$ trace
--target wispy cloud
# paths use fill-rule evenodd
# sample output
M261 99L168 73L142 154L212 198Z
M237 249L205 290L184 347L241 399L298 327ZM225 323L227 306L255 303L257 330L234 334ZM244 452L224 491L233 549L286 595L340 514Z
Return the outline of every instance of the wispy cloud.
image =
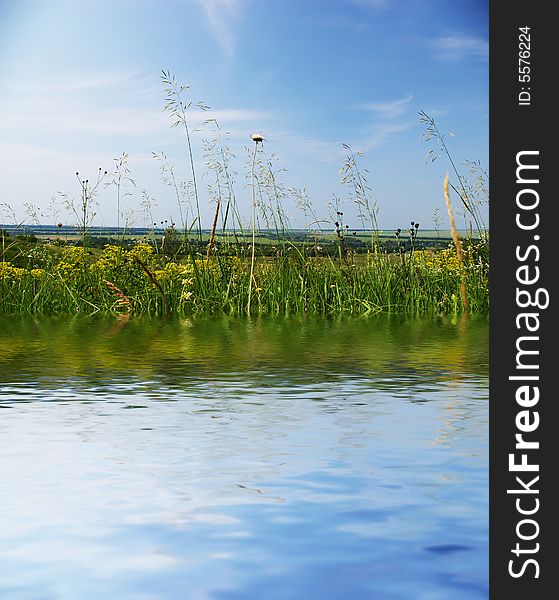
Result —
M148 133L153 133L168 125L166 116L156 110L151 110L144 106L127 105L119 101L112 103L102 99L93 94L89 97L84 97L80 94L66 91L63 85L60 90L26 95L18 94L0 101L0 111L4 114L9 114L11 118L0 121L0 131L7 133L16 132L19 137L37 139L43 135L56 135L50 140L54 147L63 134L93 135L96 139L102 136L129 135L139 136ZM117 96L122 101L122 95Z
M71 75L61 76L57 82L45 82L21 83L11 87L11 94L0 99L0 112L11 117L0 121L0 131L36 139L42 135L57 135L51 142L54 146L62 134L89 135L96 139L104 137L127 136L138 138L168 131L171 121L169 114L163 112L159 90L154 91L152 82L132 72L116 71L87 74L83 76ZM249 108L226 108L218 110L194 110L190 112L190 123L197 128L209 119L215 119L223 126L266 118L267 112Z
M100 90L104 88L112 88L122 84L138 86L144 84L148 79L139 77L136 69L125 70L110 70L67 75L61 75L54 81L51 76L48 80L34 79L32 82L27 80L19 81L14 85L14 91L24 93L32 93L36 92L41 94L78 92L96 90Z
M232 28L232 21L238 18L241 10L241 0L197 0L204 11L207 21L215 37L225 53L229 58L233 56L235 49L235 37Z
M319 162L331 164L341 162L346 154L341 142L347 143L356 150L366 152L376 149L389 141L392 137L410 129L415 123L407 114L414 96L410 94L403 98L389 101L381 101L361 104L351 107L370 112L375 114L374 122L367 123L358 131L341 140L315 138L301 135L290 130L274 131L272 136L275 141L290 148L290 153L294 152L302 156L312 156Z
M146 109L113 107L97 110L91 107L68 105L43 104L41 114L35 111L31 115L24 106L18 111L10 108L10 120L0 123L0 131L30 131L36 136L42 134L65 133L85 135L107 136L113 139L115 135L140 137L160 133L170 127L170 120L167 115ZM249 122L263 119L267 115L264 111L245 109L225 109L205 112L197 111L190 114L193 127L200 127L206 120L215 119L221 125L227 127L230 123Z
M406 112L413 97L411 94L404 98L390 101L374 102L357 105L357 108L373 112L386 119L390 119L400 117Z
M489 44L487 39L459 33L453 34L441 37L433 41L432 44L437 52L437 58L448 61L457 61L468 57L487 58L489 50Z
M374 121L363 129L361 134L352 146L361 151L366 152L377 148L384 144L392 137L402 132L407 130L412 126L412 122L407 114L411 106L413 96L409 93L407 96L398 99L385 101L378 101L367 103L357 105L355 108L373 113L375 117Z
M368 128L362 137L354 146L361 151L366 152L375 149L385 143L391 137L407 130L411 127L411 123L405 122L399 123L384 123Z
M311 157L318 162L331 164L339 162L343 157L345 152L342 147L341 141L336 141L311 137L289 130L274 130L272 134L273 139L286 154L299 157Z

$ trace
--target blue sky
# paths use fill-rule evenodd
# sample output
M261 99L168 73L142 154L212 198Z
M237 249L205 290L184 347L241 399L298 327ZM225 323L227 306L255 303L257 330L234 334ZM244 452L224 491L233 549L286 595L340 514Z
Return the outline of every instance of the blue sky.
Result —
M74 172L94 180L99 167L111 171L122 152L128 153L128 166L136 187L129 184L120 207L137 227L145 224L138 210L142 192L152 200L154 220L179 219L175 191L163 183L153 153L165 152L179 181L191 179L185 140L162 109L165 101L160 72L167 69L182 83L189 84L188 99L209 105L207 113L193 108L189 114L193 145L203 226L209 228L214 209L205 190L210 179L201 142L213 135L204 120L217 118L234 158L230 170L237 172L235 188L238 205L247 223L250 218L251 193L247 183L247 150L252 132L261 131L265 137L263 148L279 170L276 178L286 188L305 188L317 216L331 221L333 196L338 197L346 224L358 227L357 208L351 201L348 187L340 183L339 170L346 155L342 142L365 154L358 164L366 170L381 229L408 228L410 220L420 221L422 227L433 228L433 212L438 206L445 229L447 224L441 184L450 165L441 157L433 163L425 161L430 145L419 138L426 128L419 122L418 110L433 116L443 132L453 132L446 140L457 163L472 159L488 167L488 0L213 0L0 0L0 221L32 221L35 205L40 222L74 224L75 218L62 207L59 191L79 200L80 188ZM115 187L100 187L96 200L96 225L117 224ZM292 226L303 226L306 219L290 197L283 200Z

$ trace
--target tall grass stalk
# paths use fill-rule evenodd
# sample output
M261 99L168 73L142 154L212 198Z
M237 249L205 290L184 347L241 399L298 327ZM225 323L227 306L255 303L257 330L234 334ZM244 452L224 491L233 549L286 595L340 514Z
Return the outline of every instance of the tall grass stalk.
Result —
M209 241L207 246L206 257L206 261L208 261L210 257L211 252L214 246L215 239L215 235L217 224L220 207L221 201L219 194L216 198L216 206L213 220L210 232L210 236Z
M115 169L111 174L110 172L111 181L105 184L105 188L112 185L116 188L117 212L117 229L120 229L121 207L121 200L123 197L130 196L130 192L123 191L127 183L129 183L136 187L135 181L131 178L131 172L128 166L128 154L124 151L122 155L114 159L115 164Z
M161 163L160 170L161 179L164 184L173 188L177 202L182 230L184 234L186 243L187 237L187 226L188 212L184 216L182 205L180 185L175 176L174 170L174 166L168 159L164 152L159 153L152 152L152 156Z
M464 274L464 261L461 243L460 242L458 233L456 227L449 194L448 187L449 186L448 175L446 175L444 181L443 187L446 206L448 212L452 236L455 247L460 269L460 285L461 299L464 310L468 310L468 305L466 285Z
M446 156L456 177L458 183L458 187L454 186L449 180L448 184L459 197L464 207L474 220L478 232L481 237L484 237L485 229L482 225L482 220L480 212L467 188L465 177L459 173L458 169L445 140L445 136L440 130L434 119L422 110L419 112L420 122L426 126L426 131L421 137L423 141L429 141L433 139L439 146L439 153L432 149L427 152L427 157L432 163L436 160L441 152Z
M251 310L252 289L253 285L255 258L256 234L256 174L255 172L256 160L258 149L258 144L263 142L263 135L256 133L251 135L251 137L254 142L251 170L251 181L252 203L252 233L251 256L250 276L249 278L248 297L246 310L249 315Z
M242 225L237 209L231 174L229 170L229 162L231 155L228 147L224 146L222 138L221 128L216 119L208 119L205 124L211 123L215 125L215 136L209 140L203 140L205 151L206 164L209 171L213 173L213 183L207 185L210 198L216 203L213 220L210 232L210 241L207 248L207 258L214 246L218 223L218 218L221 214L221 227L222 235L226 236L226 229L230 214L233 221L233 234L238 244L237 227L234 222L236 218L242 236Z
M358 159L363 156L361 152L353 151L348 144L342 143L343 148L349 152L340 170L341 183L349 185L352 189L352 197L354 202L357 206L362 228L363 230L370 229L372 233L371 236L371 250L376 253L379 249L379 228L377 219L378 207L375 201L370 198L371 190L358 164Z
M179 84L175 77L168 71L162 70L161 77L163 84L167 86L165 89L166 95L166 103L163 110L169 111L174 120L171 127L176 127L182 125L184 131L187 144L190 167L194 189L198 224L198 230L199 242L202 238L201 216L195 165L193 155L190 131L187 118L187 111L192 107L192 101L184 101L182 95L191 86ZM210 108L202 102L198 102L196 105L199 109L204 111Z
M61 193L65 205L75 216L78 222L77 225L82 240L82 244L85 248L87 240L87 235L92 225L96 214L92 212L93 201L98 189L108 174L99 167L96 181L92 184L88 179L81 179L79 172L75 173L81 188L80 201L77 207L73 199L67 193Z
M228 146L224 144L222 131L221 127L216 119L209 119L205 123L214 123L216 128L216 138L210 142L209 150L210 160L216 173L216 182L219 182L219 186L226 196L226 201L225 208L222 212L222 232L225 234L230 214L233 220L232 227L237 241L236 233L237 227L243 235L243 227L235 196L233 176L229 168L230 159L236 157L231 152Z

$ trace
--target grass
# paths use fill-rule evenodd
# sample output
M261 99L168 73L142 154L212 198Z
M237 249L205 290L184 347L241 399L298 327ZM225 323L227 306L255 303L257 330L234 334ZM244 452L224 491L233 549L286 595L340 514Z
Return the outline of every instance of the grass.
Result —
M408 231L384 232L378 228L379 207L360 165L361 154L344 143L348 155L339 173L356 207L361 227L357 231L346 225L337 197L331 205L336 212L330 221L318 218L305 190L286 188L280 180L275 157L264 152L262 133L253 134L247 163L252 201L250 227L243 230L229 167L230 152L219 124L212 119L215 137L205 143L209 178L208 197L216 204L210 233L203 232L200 220L200 198L187 114L192 104L183 98L187 89L169 73L163 71L167 110L173 119L172 125L183 128L190 181L178 181L174 168L163 152L153 155L160 162L162 180L174 189L181 222L179 228L172 222L153 223L150 195L143 189L139 208L151 223L144 238L138 240L125 226L114 239L96 237L93 226L97 192L103 187L113 186L116 192L117 224L121 217L121 201L133 181L124 152L116 162L114 173L100 171L93 184L76 173L80 186L80 199L76 202L68 195L62 195L63 204L76 216L76 230L72 236L59 222L56 238L38 240L32 235L17 235L21 223L8 232L0 229L0 313L60 314L105 312L154 315L173 314L208 314L249 315L401 313L418 315L422 314L488 313L488 235L482 228L479 207L486 192L485 173L477 163L468 163L478 182L470 186L457 167L435 122L423 112L419 117L427 127L426 140L436 141L451 164L458 185L445 181L444 196L448 208L452 239L441 237L439 221L436 232L427 232L412 220ZM461 206L476 223L477 235L459 239L450 205L449 186L460 200ZM282 205L290 194L304 213L306 230L292 230Z
M272 256L261 255L257 248L228 254L215 248L209 260L201 253L172 256L160 252L158 245L140 241L128 248L121 245L107 245L103 250L22 240L11 239L0 266L0 313L88 313L105 312L159 315L173 313L185 315L200 314L263 315L310 314L367 314L374 313L439 314L460 313L466 309L462 301L462 285L467 289L467 310L473 313L488 313L488 264L481 244L462 244L462 263L453 247L440 251L417 250L403 253L373 253L334 257L308 255L295 245Z

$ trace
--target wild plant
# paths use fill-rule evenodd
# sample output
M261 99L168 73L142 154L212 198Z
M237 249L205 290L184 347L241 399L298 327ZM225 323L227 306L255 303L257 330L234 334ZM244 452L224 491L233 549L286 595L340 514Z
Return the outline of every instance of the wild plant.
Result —
M111 282L107 280L103 279L103 282L116 298L116 304L120 307L126 309L127 313L133 313L133 301L127 296L115 285Z
M180 195L184 216L185 222L188 226L188 234L192 229L197 223L193 207L194 191L193 182L190 180L182 180L179 183ZM189 221L189 215L192 215L192 222L188 225ZM185 231L185 240L188 236L186 230Z
M433 118L422 110L419 111L420 123L426 126L426 131L422 134L420 140L428 142L433 140L437 146L428 150L426 157L428 161L434 162L442 155L446 156L456 177L456 185L452 184L449 180L448 185L459 197L465 210L470 214L474 221L478 232L481 237L484 237L486 230L483 224L483 220L479 208L479 204L472 193L472 189L468 184L467 178L462 174L459 171L446 142L447 135L453 136L452 131L445 134L441 132L438 125Z
M489 191L488 187L489 177L487 170L482 167L480 160L476 161L464 160L463 166L468 168L470 173L475 176L475 179L472 188L476 195L479 203L487 204L489 201Z
M341 183L347 185L351 188L351 198L357 206L360 221L363 230L371 229L371 250L376 254L379 250L379 246L380 238L377 217L379 209L377 202L372 197L372 191L368 183L364 173L368 173L368 169L361 169L357 161L364 155L360 152L354 151L348 144L342 143L343 148L348 151L348 155L344 161L340 170Z
M122 155L114 159L115 165L114 171L109 173L110 181L105 184L105 187L114 186L116 189L117 213L117 229L120 229L120 219L122 215L121 210L121 199L127 196L131 196L130 192L125 190L127 184L129 183L135 187L137 186L131 176L131 172L128 166L128 154L124 151Z
M313 249L315 254L320 253L319 237L324 237L324 231L322 226L332 222L327 219L322 219L317 216L307 192L306 188L296 188L292 187L287 190L295 202L295 205L304 213L304 225L307 236L311 236L313 243Z
M328 204L329 214L329 223L333 224L336 237L339 258L343 260L346 264L350 264L351 253L347 243L347 236L349 232L349 225L344 223L344 213L342 209L341 201L339 197L333 194L331 202Z
M268 156L261 147L255 156L250 155L250 169L251 187L255 188L254 201L256 223L261 224L266 231L264 235L275 240L272 249L277 251L277 256L286 256L290 250L299 251L293 244L290 238L289 219L283 208L283 203L288 195L286 188L278 179L278 174L286 169L275 169L273 163L278 160L275 154ZM253 179L256 184L252 186Z
M52 224L59 224L59 216L61 212L59 202L54 195L50 200L44 213L41 213L41 216L46 219L46 222ZM62 224L59 226L62 227Z
M27 202L23 202L24 210L28 218L27 220L32 224L38 225L40 222L39 215L40 217L40 208L34 204Z
M7 261L0 263L0 311L60 313L108 311L127 309L127 303L120 293L133 302L134 313L156 315L171 312L182 314L246 314L248 306L251 314L368 314L381 311L390 313L435 314L464 310L487 313L487 270L469 246L464 247L462 264L457 255L458 247L434 255L418 250L405 261L396 261L378 254L374 263L340 263L329 260L305 260L299 253L294 260L258 261L250 263L241 256L223 257L207 262L201 256L182 265L171 257L159 257L149 244L139 244L129 250L115 245L106 247L100 255L81 247L69 246L62 249L45 244L44 249L52 254L51 266L47 268L38 264L35 258L24 267ZM468 290L467 305L460 304L461 286ZM119 290L108 295L106 280ZM115 297L124 301L115 305Z
M242 226L237 207L233 184L233 176L229 168L230 159L235 156L230 152L228 145L224 145L221 128L216 119L209 119L206 123L215 125L214 136L210 139L203 139L204 155L208 172L212 174L212 180L208 185L208 193L211 201L215 203L215 209L206 256L208 260L214 245L218 219L221 213L221 225L222 233L224 236L230 215L233 222L233 233L238 243L235 221L240 225L242 235ZM225 204L224 209L220 210L223 203Z
M340 170L341 183L349 188L362 230L372 232L366 259L353 252L353 244L340 199L334 196L329 220L318 218L305 189L287 188L282 184L276 156L265 153L262 133L251 134L253 145L248 151L247 178L251 196L250 214L244 226L236 203L230 151L220 125L213 118L205 122L214 126L211 136L204 142L209 198L216 203L205 258L201 251L200 207L188 112L193 104L183 99L188 86L181 86L171 74L163 71L167 103L165 108L174 118L173 125L184 129L191 175L189 181L179 181L172 163L163 152L152 155L159 161L162 180L174 190L188 256L181 255L180 233L171 215L157 224L151 211L154 202L145 189L140 192L140 209L144 223L149 223L153 245L107 246L102 250L44 244L45 253L31 251L29 240L12 241L3 234L0 268L0 311L59 312L133 310L135 314L179 313L276 314L342 313L367 314L377 312L437 314L451 310L486 312L488 272L475 244L459 241L447 191L451 188L474 213L487 198L486 174L478 163L465 163L474 181L458 173L454 188L446 179L445 194L455 244L454 249L434 255L419 248L419 223L412 221L408 230L396 229L396 248L400 258L380 253L380 231L377 224L378 208L366 179L367 170L361 167L362 154L343 144L348 154ZM97 182L91 184L77 176L81 186L81 202L75 202L66 195L66 203L77 218L83 246L95 215L96 194L101 182L109 179L105 186L115 186L118 227L124 218L126 229L134 215L121 209L131 181L127 153L121 154L112 173L99 173ZM305 229L313 235L312 261L304 251L309 236L292 232L284 206L289 195L304 213ZM218 227L248 234L235 253L211 251L219 246ZM259 242L273 232L285 252L276 251L274 259L264 258L265 250L273 256L276 248ZM443 144L440 151L452 160L438 129L432 129L432 137ZM188 234L196 226L198 230L198 244L189 245ZM26 206L27 218L33 221L37 214ZM324 243L325 251L319 254L319 243Z
M76 177L80 185L81 190L79 203L76 203L75 199L68 194L63 192L59 192L65 207L77 218L77 227L82 239L82 245L86 246L87 237L94 220L96 213L91 210L96 203L95 197L99 187L107 176L108 172L99 168L96 181L91 184L88 179L81 179L79 172L76 172Z
M14 209L8 203L0 203L0 217L2 221L2 224L8 224L10 221L14 226L12 232L16 233L26 220L24 220L18 223L18 218ZM12 239L3 226L0 231L2 250L2 263L6 262L7 253L16 243L14 239ZM9 216L7 220L4 216L5 211Z
M148 236L153 247L157 250L157 246L155 238L155 229L157 228L157 224L154 220L152 208L156 205L155 199L151 197L146 189L142 189L140 193L139 207L140 215L142 220L143 226L149 230Z
M344 226L343 219L343 212L338 210L336 213L336 217L337 219L334 223L336 235L339 245L340 256L349 264L349 252L346 241L346 236L349 225Z
M166 100L164 110L169 112L174 120L171 127L175 127L182 125L184 131L187 144L188 152L196 205L198 228L199 242L202 238L202 234L199 199L195 165L194 163L190 131L187 116L187 112L192 106L194 102L183 99L183 94L191 87L188 85L180 84L175 77L168 71L162 70L161 77L162 81L165 86ZM210 108L201 101L195 104L199 109L204 111Z
M436 230L437 234L437 241L441 240L440 239L440 228L442 221L441 223L440 211L440 207L436 207L433 212L432 218L435 230Z
M209 241L207 245L206 259L209 260L210 255L214 245L216 229L222 200L223 190L222 170L220 161L216 158L215 154L217 143L216 139L208 140L202 140L204 149L207 167L209 171L214 173L214 181L207 185L210 202L215 202L215 209L214 216L210 231Z
M413 254L415 250L415 246L418 235L419 223L412 221L411 222L411 226L409 229L409 236L410 240L411 254Z
M132 228L136 224L138 216L138 212L134 208L130 207L122 211L123 224L122 241L124 238L125 232Z
M222 131L221 127L216 119L208 119L205 124L213 123L215 127L215 137L205 142L206 154L206 164L209 169L214 171L215 183L215 189L220 198L225 200L225 207L222 213L222 232L225 233L230 217L232 218L232 226L234 233L239 226L242 235L243 227L239 213L234 188L234 178L237 173L230 171L230 161L236 157L231 151L224 139L228 134Z
M139 207L140 213L144 227L153 229L152 225L155 225L152 208L156 205L155 199L149 196L149 192L145 189L141 189L140 194Z
M13 225L14 231L16 231L22 226L26 219L20 221L15 211L12 206L5 202L1 202L0 205L0 217L2 224L7 225L9 223ZM8 214L7 218L3 215Z
M401 254L406 251L405 250L405 242L402 242L401 237L401 228L397 228L395 231L396 243L397 250L399 254Z
M460 243L459 236L455 224L448 187L449 187L449 180L447 175L444 181L443 188L445 201L447 208L450 224L452 237L454 242L460 268L460 289L463 308L467 311L468 307L467 292L465 279L464 266L462 247Z
M183 210L183 196L180 185L175 176L174 170L174 166L168 159L163 150L160 154L152 152L152 157L160 163L160 174L162 182L166 185L172 187L176 197L182 228L186 236L187 224Z
M489 175L486 169L482 168L480 161L475 161L465 160L463 166L467 168L473 180L466 178L468 189L472 203L477 207L489 204ZM487 233L487 229L480 212L480 220L483 227L482 238L486 242Z
M295 202L296 207L302 211L304 216L304 224L305 230L308 230L311 226L312 221L316 221L312 203L305 188L298 188L292 187L287 190Z
M257 221L256 218L257 198L259 191L257 189L256 166L256 162L259 146L263 144L264 138L262 134L259 132L251 134L251 138L254 143L254 146L252 154L251 171L250 170L251 178L252 208L252 233L251 256L251 262L248 289L248 295L246 311L250 316L253 282L254 276L255 256L256 234Z

